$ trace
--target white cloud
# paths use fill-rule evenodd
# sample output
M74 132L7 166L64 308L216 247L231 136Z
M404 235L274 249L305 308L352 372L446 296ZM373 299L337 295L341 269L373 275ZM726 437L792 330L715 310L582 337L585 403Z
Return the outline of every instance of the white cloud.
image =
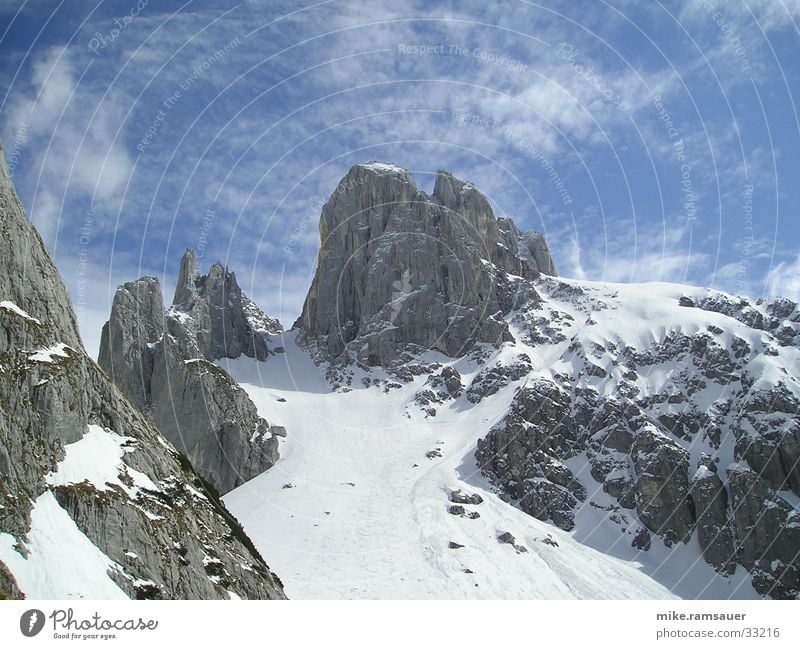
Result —
M29 200L31 220L43 231L44 239L53 245L51 237L59 226L63 211L64 223L69 228L71 218L83 219L70 209L65 209L70 191L93 201L98 213L112 213L118 206L121 194L132 168L131 158L117 135L127 101L120 91L110 91L95 82L79 82L80 74L74 51L63 48L51 48L34 59L31 86L27 91L16 95L10 112L14 126L27 125L26 173L33 181Z
M258 268L259 300L271 311L296 315L317 250L319 207L351 164L371 158L389 159L413 170L421 188L429 191L437 167L473 181L490 198L497 214L513 217L520 227L546 230L560 269L565 275L624 280L702 281L709 259L689 252L684 235L655 221L676 219L681 197L676 152L650 97L661 94L686 143L700 215L696 236L719 246L719 232L711 231L719 204L741 206L742 154L748 157L750 181L768 187L773 162L761 139L741 148L726 111L694 111L692 92L707 91L708 64L680 46L662 55L625 46L613 51L629 24L602 5L580 9L585 32L537 6L506 2L473 7L432 8L422 3L371 2L368 9L334 2L269 23L295 5L287 3L247 3L228 13L200 8L168 19L152 6L99 59L87 52L85 39L65 50L40 51L30 84L13 87L18 109L8 124L31 123L31 136L19 174L25 199L49 243L55 237L60 214L75 221L59 228L59 256L67 245L77 247L76 229L92 196L106 247L115 228L114 275L130 281L141 274L133 261L121 268L119 251L145 251L146 263L172 271L184 247L198 245L204 213L215 201L219 206L205 258L226 260L242 276ZM738 64L717 25L699 4L700 12L680 14L724 83ZM135 149L162 105L198 63L236 36L243 40L228 57L209 68L159 124L157 135L134 169ZM518 59L527 69L448 54L400 55L398 45L451 43ZM796 6L747 2L764 25L784 25ZM459 123L454 109L497 121L499 128ZM569 205L558 195L556 179L537 162L542 154L570 193ZM759 36L751 16L725 4L726 13ZM631 205L612 194L631 180ZM270 296L281 290L279 271L285 262L287 278L280 304ZM621 111L600 88L616 92L630 108ZM745 134L751 123L734 102L735 118ZM574 61L557 53L562 41L575 50ZM736 277L733 265L717 276L722 282ZM131 174L135 173L123 205L120 197ZM244 72L247 76L223 92L227 85ZM725 227L735 234L739 225L727 221ZM634 18L633 2L622 9ZM571 209L584 213L575 224ZM603 212L586 216L592 206ZM566 15L575 9L557 5Z
M767 291L770 296L779 297L786 297L796 301L800 301L800 254L792 261L786 262L782 262L771 268L767 275Z

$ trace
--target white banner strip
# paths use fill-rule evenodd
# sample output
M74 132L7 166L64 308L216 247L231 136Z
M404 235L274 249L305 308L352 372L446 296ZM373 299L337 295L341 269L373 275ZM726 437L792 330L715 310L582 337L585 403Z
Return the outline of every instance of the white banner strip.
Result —
M762 646L767 647L800 646L797 620L800 613L798 602L760 601L651 602L647 601L415 601L390 602L361 601L217 602L155 601L140 602L82 601L26 601L0 603L0 647L94 646L127 647L319 647L378 648L399 646L456 648L473 647L507 649L513 647L659 647L695 643L699 646Z

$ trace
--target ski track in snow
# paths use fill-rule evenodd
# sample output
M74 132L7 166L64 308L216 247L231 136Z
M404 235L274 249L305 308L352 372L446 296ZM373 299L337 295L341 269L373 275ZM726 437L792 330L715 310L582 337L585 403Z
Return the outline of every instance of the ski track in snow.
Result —
M577 513L575 529L569 533L537 520L499 498L476 468L473 455L476 443L504 416L514 393L529 377L512 383L474 406L463 397L437 408L437 416L428 419L412 399L425 382L426 375L386 394L380 387L363 388L361 377L388 378L381 370L355 371L351 391L332 391L306 352L296 346L294 331L280 337L285 353L270 357L264 364L248 358L217 361L244 387L268 422L287 427L288 437L280 441L281 458L273 468L226 495L223 499L284 583L289 598L759 598L742 567L730 578L719 577L702 559L697 539L668 548L654 535L650 552L636 550L605 513L587 504L609 498L592 479L583 454L566 461L589 491L590 497ZM585 324L587 313L568 299L549 298L544 285L545 306L570 314L575 321L565 327L566 342L532 347L519 342L501 347L483 367L465 358L455 360L431 354L427 359L453 365L461 373L466 387L480 369L525 352L532 358L535 376L550 377L552 371L567 370L560 358L575 336L587 345L591 340L623 342L644 350L673 330L690 334L716 322L758 345L762 335L724 315L690 308L676 309L680 295L703 294L703 289L668 284L622 285L564 280L585 289L590 298L610 302L619 296L620 308L592 310L593 323ZM473 520L448 514L448 492L458 488L482 495L483 504L464 507L481 515ZM497 536L508 530L529 550L525 554L497 541ZM669 366L645 378L659 389L670 376ZM426 452L439 447L443 457L427 458ZM542 542L549 535L559 547ZM465 547L448 549L451 540ZM691 448L693 460L702 449Z

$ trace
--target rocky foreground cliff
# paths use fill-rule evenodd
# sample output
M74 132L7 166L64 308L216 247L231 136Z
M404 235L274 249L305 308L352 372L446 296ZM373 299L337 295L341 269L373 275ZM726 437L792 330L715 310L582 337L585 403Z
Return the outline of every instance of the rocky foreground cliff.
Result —
M26 218L3 160L0 164L0 258L3 268L0 274L0 597L23 598L283 598L283 588L238 524L188 462L122 394L84 351L67 291L39 235Z

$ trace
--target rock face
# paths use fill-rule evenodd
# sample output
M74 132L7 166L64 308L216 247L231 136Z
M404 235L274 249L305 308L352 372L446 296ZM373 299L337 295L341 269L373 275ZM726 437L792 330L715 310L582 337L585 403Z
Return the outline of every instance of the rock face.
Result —
M698 537L703 553L703 558L723 575L733 574L736 566L736 552L733 533L728 512L728 498L723 482L716 472L712 462L712 467L704 465L700 466L694 476L691 488L691 494L695 509Z
M646 527L662 537L668 546L680 541L687 542L692 531L693 518L689 498L689 485L688 481L689 453L667 436L647 426L636 435L631 452L634 470L637 477L635 485L636 507L639 518Z
M20 207L3 160L0 164L0 213L5 241L18 241L18 251L3 248L0 303L0 597L22 597L29 591L42 598L50 595L32 575L48 574L48 583L55 583L64 561L84 560L83 547L71 547L64 536L58 558L47 554L38 541L39 529L32 529L38 510L59 511L93 547L90 555L103 557L101 568L122 592L133 598L230 598L232 593L243 598L283 598L282 587L232 517L186 461L130 403L85 352L79 338L69 297L46 249ZM63 473L72 445L94 443L117 449L118 457L110 459L97 449ZM69 584L70 592L91 598L94 592L84 583ZM138 304L144 308L153 302L144 298Z
M153 277L146 277L136 282L127 283L117 289L113 303L114 317L103 327L98 363L114 380L117 385L132 403L143 410L150 403L152 395L151 381L155 353L154 346L162 339L165 328L163 298L158 280Z
M257 414L255 406L247 395L224 370L214 365L213 360L224 357L236 358L243 353L263 360L268 355L267 336L281 331L280 324L262 313L239 288L234 274L218 264L213 265L208 275L198 275L195 251L189 250L182 258L174 305L165 313L158 279L147 276L119 287L113 302L111 315L102 332L99 364L129 398L179 450L185 454L199 473L223 494L270 468L278 460L278 441L269 424Z
M450 356L462 355L478 342L497 344L513 339L502 316L536 295L530 284L518 280L536 278L540 272L556 272L542 235L521 234L510 220L496 219L486 198L471 184L439 171L432 197L418 190L408 172L393 165L369 163L352 167L323 208L320 223L321 244L317 269L300 317L294 326L302 331L300 339L328 360L356 360L367 365L387 367L408 348L434 349Z
M26 218L23 207L15 191L6 166L4 162L0 166L0 211L3 216L0 233L0 258L4 269L0 276L0 299L22 306L31 317L47 322L59 339L71 346L80 347L80 338L76 320L67 294L60 289L61 281L60 275L49 255L40 253L46 249L39 234ZM53 278L54 282L41 282L43 277ZM0 159L5 157L0 145Z
M688 542L696 533L704 560L723 576L732 575L739 565L750 571L757 592L776 598L800 597L800 524L798 472L800 465L800 382L797 376L797 305L785 300L754 304L707 290L699 299L682 296L671 304L648 303L639 315L636 302L618 298L619 288L585 287L549 277L535 282L541 300L530 303L512 319L520 338L547 360L545 371L521 370L519 357L476 372L465 392L470 401L482 401L516 379L518 385L505 418L477 443L475 460L485 475L522 510L567 530L574 529L577 513L584 508L604 512L633 547L645 552L657 541L669 546ZM653 322L663 327L661 333L652 334ZM625 330L620 334L619 317L625 318Z
M800 565L797 558L800 547L800 513L763 481L758 474L741 465L734 465L727 470L732 495L737 554L740 562L753 574L753 584L759 592L778 598L796 598L800 589Z

